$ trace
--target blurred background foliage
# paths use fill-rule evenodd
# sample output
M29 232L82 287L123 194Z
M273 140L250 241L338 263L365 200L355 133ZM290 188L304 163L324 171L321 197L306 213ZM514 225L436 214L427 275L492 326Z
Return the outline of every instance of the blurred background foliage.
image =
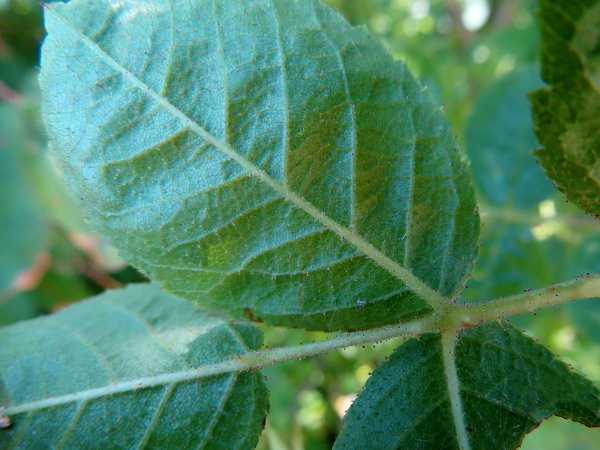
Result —
M463 301L481 301L570 279L582 273L600 271L600 223L566 202L540 169L531 152L536 146L526 93L542 85L537 64L538 42L534 0L327 0L353 24L366 25L397 58L402 58L445 108L462 150L471 162L483 223L480 257L474 275L460 296ZM40 5L35 0L0 0L0 327L55 311L66 305L111 288L146 279L119 259L115 250L104 244L86 225L77 206L64 191L46 147L44 131L39 116L39 95L36 81L40 40L44 37ZM271 394L271 414L259 445L260 449L329 449L341 427L343 415L370 374L401 341L396 340L365 348L353 348L304 360L263 368ZM600 382L600 301L584 300L510 320L592 379ZM600 441L598 431L553 417L525 439L522 449L595 449ZM294 345L323 338L326 334L264 327L266 346Z

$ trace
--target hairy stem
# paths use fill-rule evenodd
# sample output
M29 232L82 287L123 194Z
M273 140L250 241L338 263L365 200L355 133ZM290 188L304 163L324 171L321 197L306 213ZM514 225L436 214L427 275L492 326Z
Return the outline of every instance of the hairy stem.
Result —
M406 323L393 325L372 330L342 334L326 340L295 346L259 350L240 355L233 355L230 359L216 363L203 365L198 367L110 384L110 385L55 397L50 397L39 401L6 407L2 412L7 415L36 410L74 402L80 402L128 391L162 385L167 385L184 381L228 373L259 369L263 366L293 359L300 359L320 353L324 353L351 346L376 342L402 336L412 336L436 329L435 319L431 316Z
M444 322L449 326L458 328L475 325L491 320L501 319L510 316L533 311L537 309L557 305L563 302L582 298L595 297L600 297L600 274L585 276L565 282L559 283L536 290L532 290L482 303L464 303L457 305L454 311L450 313Z
M240 355L233 355L230 359L217 363L160 375L112 384L107 386L24 404L12 406L2 410L2 414L14 414L74 402L82 401L141 388L168 384L227 373L259 369L263 366L293 359L299 359L352 346L370 344L397 337L417 336L427 332L442 332L443 336L444 359L449 361L454 349L455 332L462 328L553 305L566 301L589 297L600 297L600 273L583 277L540 289L490 301L484 304L458 304L448 313L439 312L407 323L390 325L372 330L342 334L320 341L294 346L259 350ZM457 388L449 377L449 388L454 392ZM447 367L445 372L452 373L452 367Z
M460 394L460 385L456 365L455 351L457 336L455 332L451 330L442 334L442 348L444 367L449 398L451 405L452 414L460 450L470 450L470 443L464 416L463 405Z

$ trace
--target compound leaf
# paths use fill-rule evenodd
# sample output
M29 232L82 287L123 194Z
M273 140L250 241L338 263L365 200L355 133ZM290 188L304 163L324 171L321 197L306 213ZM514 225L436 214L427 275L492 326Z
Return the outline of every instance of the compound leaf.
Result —
M542 77L550 85L530 95L537 136L543 147L535 152L548 175L555 180L558 188L572 201L589 214L600 216L600 108L600 2L593 0L580 2L545 0L540 2L540 24L542 31Z
M251 448L256 444L267 409L267 391L258 372L202 374L200 370L262 346L262 335L255 325L247 322L228 322L209 316L191 303L162 292L157 285L131 285L124 290L112 291L65 309L53 315L24 322L0 329L0 343L11 345L0 345L0 398L1 414L10 418L12 425L0 431L0 448L97 448L100 442L104 448Z
M588 426L600 427L600 393L590 381L572 371L566 364L554 358L548 350L511 326L496 324L487 324L462 332L453 352L444 352L440 334L429 334L409 341L393 353L389 360L375 371L345 417L345 425L336 444L338 449L351 448L389 449L397 448L456 449L468 446L473 449L516 448L526 434L538 426L545 418L556 415L576 421ZM460 396L451 388L452 378L457 378ZM448 376L447 365L454 367L455 376ZM453 356L453 361L448 361L448 355Z
M219 0L185 1L121 1L76 0L46 7L47 36L42 53L43 108L51 144L69 186L82 202L94 227L119 249L124 258L177 295L237 315L274 324L324 330L368 328L429 313L431 305L456 292L473 268L479 224L469 173L459 156L446 118L401 62L396 62L363 28L352 28L342 17L317 1L265 0L243 2Z

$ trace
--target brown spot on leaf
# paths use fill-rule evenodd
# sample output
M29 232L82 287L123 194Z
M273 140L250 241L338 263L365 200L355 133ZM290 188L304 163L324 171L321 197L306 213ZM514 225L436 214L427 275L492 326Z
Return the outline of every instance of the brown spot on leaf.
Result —
M250 308L245 308L244 311L244 313L249 320L255 322L261 323L262 321L262 319L258 317L256 317Z

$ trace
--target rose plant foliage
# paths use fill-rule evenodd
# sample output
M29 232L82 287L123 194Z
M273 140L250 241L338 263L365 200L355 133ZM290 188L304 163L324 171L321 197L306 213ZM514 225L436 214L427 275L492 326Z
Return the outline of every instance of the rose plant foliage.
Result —
M91 226L153 282L108 292L51 315L0 329L0 448L254 448L262 431L269 403L260 368L266 364L399 336L407 339L372 375L346 415L336 448L514 448L545 419L555 414L594 428L600 426L600 391L586 379L516 328L497 319L578 298L600 296L600 277L593 275L484 303L466 303L460 296L477 260L480 220L469 167L458 151L448 120L427 90L362 27L353 27L339 14L317 0L143 0L73 0L46 5L40 80L43 114L50 146L67 186L85 211ZM542 76L548 85L531 94L540 162L562 191L588 212L598 216L599 99L600 2L541 2ZM339 333L321 342L280 349L263 348L260 330L255 323Z

